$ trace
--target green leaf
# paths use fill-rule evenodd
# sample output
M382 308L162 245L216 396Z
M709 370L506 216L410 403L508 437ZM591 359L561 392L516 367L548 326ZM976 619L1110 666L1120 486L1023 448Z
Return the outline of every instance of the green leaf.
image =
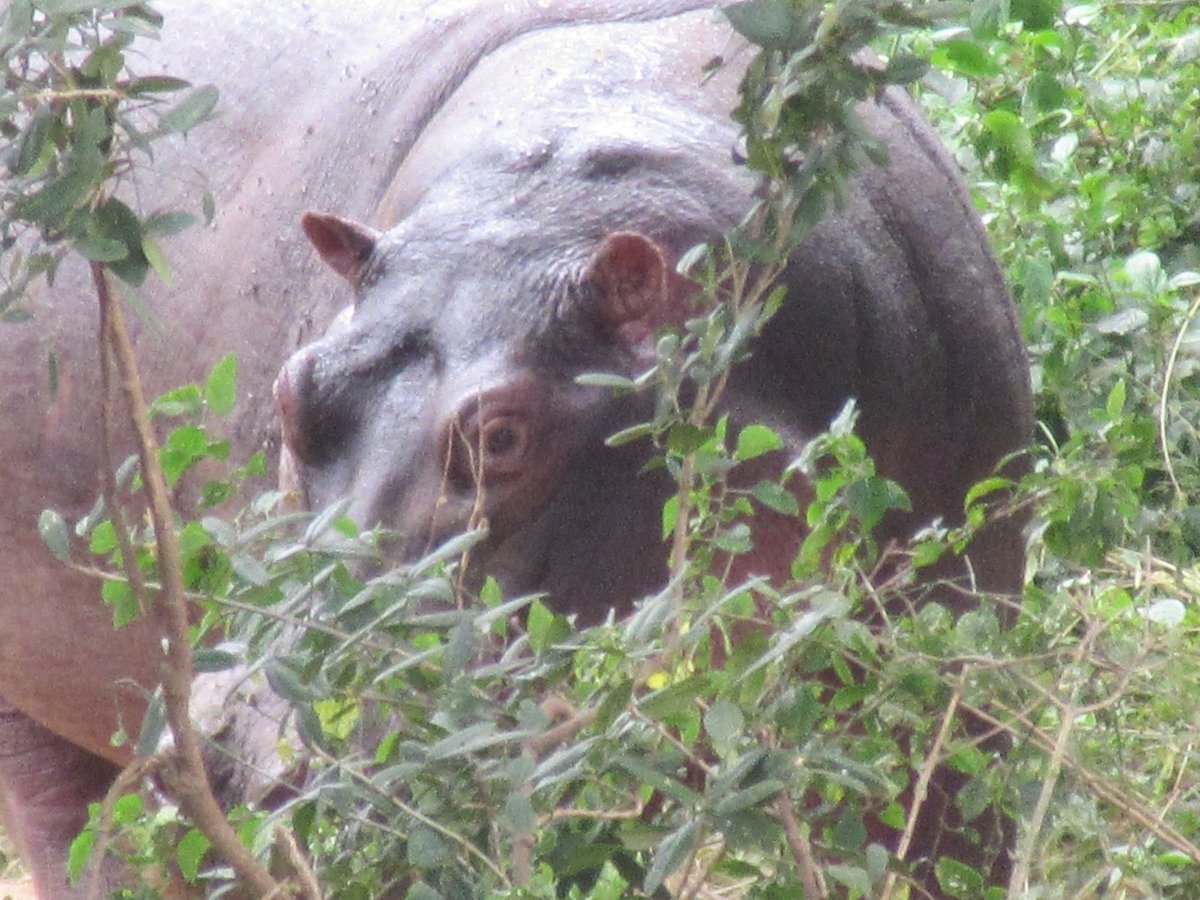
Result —
M1026 91L1026 96L1031 105L1040 112L1048 112L1062 108L1067 103L1067 91L1052 72L1044 71L1035 74L1028 84Z
M226 671L238 665L242 660L242 655L219 647L196 647L193 652L193 667L196 672L213 672Z
M167 722L167 717L165 705L160 687L151 697L144 714L135 746L135 752L140 756L146 757L151 756L158 750Z
M116 530L111 521L102 521L93 529L89 543L89 553L100 555L114 551L118 545Z
M757 483L751 491L757 501L769 509L787 516L798 516L800 512L798 500L792 492L779 483L765 480Z
M466 615L450 631L442 657L444 676L453 679L460 677L475 654L475 624L472 617Z
M54 112L47 103L38 108L20 139L15 153L9 163L10 175L19 176L26 175L38 160L48 142L52 123L55 118Z
M212 843L203 832L196 828L192 828L184 836L176 846L175 857L179 870L187 882L194 883L198 877L200 865Z
M871 896L871 880L866 870L860 867L845 865L831 865L824 868L825 873L834 880L840 883L860 896Z
M196 221L196 217L189 213L180 211L161 211L151 215L143 223L143 234L159 237L165 237L177 234L193 226Z
M57 559L65 561L70 556L70 543L68 530L64 519L56 510L46 509L41 512L38 522L38 532L44 544Z
M361 716L361 704L353 698L329 698L313 702L313 709L324 733L339 740L345 740L352 734Z
M502 812L502 818L511 830L521 834L532 834L537 826L537 817L528 793L522 789L518 789L509 793Z
M63 218L84 200L101 177L102 159L97 146L85 144L76 148L67 161L64 173L33 194L19 198L13 206L13 216L50 228L61 227Z
M89 231L98 238L119 242L125 246L125 254L109 263L109 268L124 281L135 286L141 284L150 266L142 247L143 239L140 221L135 213L123 202L111 197L95 211L89 223Z
M531 645L536 652L541 653L551 648L554 643L564 638L570 631L565 619L557 615L538 599L534 599L529 606L527 616L527 627Z
M195 385L184 385L161 395L152 402L149 412L153 416L179 416L195 414L200 410L203 398L199 387Z
M407 846L408 863L419 868L432 868L447 862L453 858L453 846L438 833L425 825L417 824L411 830Z
M672 453L682 457L695 452L706 444L715 435L712 427L698 427L684 422L671 428L668 435L668 447Z
M1105 406L1107 418L1111 421L1115 421L1119 419L1126 403L1126 385L1125 381L1122 377L1116 383L1110 391L1107 397Z
M723 798L714 808L714 813L721 816L729 816L738 814L752 808L761 806L764 802L779 795L788 786L779 779L769 778L752 784L744 789L736 791Z
M657 429L653 423L641 423L621 430L606 438L605 445L609 447L617 447L655 434Z
M209 455L213 446L204 430L196 426L181 426L170 433L160 449L160 459L168 484L173 487L178 480L188 469Z
M770 452L782 449L785 445L779 435L769 427L759 424L752 424L744 428L739 432L734 457L739 461L746 461Z
M884 73L884 77L889 83L903 85L912 83L920 79L928 72L930 65L928 60L910 53L900 53L893 55L888 61Z
M887 869L891 854L885 847L877 843L870 843L866 849L866 855L868 875L872 883L876 883L886 875Z
M105 581L101 586L101 597L103 601L112 607L114 627L121 627L136 619L141 611L136 598L130 586L125 581Z
M206 85L192 91L175 106L160 117L158 123L158 132L164 134L177 132L184 133L211 117L219 99L219 91L214 85Z
M125 259L129 252L128 248L122 241L91 235L83 235L73 240L73 245L77 252L90 261L110 263Z
M732 749L745 726L745 718L740 708L730 700L722 698L711 705L704 715L703 719L705 728L719 752Z
M236 353L230 353L217 363L210 372L205 389L205 397L208 407L217 414L223 416L232 411L237 399L237 378L238 370Z
M1032 31L1053 28L1062 8L1062 0L1010 0L1010 17L1014 20L1022 22L1025 29Z
M143 256L165 286L172 286L174 279L169 264L159 245L151 237L147 236L142 239L140 247Z
M655 851L643 885L646 894L654 895L662 885L666 878L679 868L690 855L700 832L700 820L691 818L661 841Z
M594 372L577 375L574 381L580 385L613 389L619 392L632 391L636 388L636 383L630 378L613 373Z
M855 850L862 846L867 840L867 831L861 814L856 810L850 807L846 807L833 831L832 837L835 845L848 850Z
M1012 485L1011 480L1000 476L993 476L976 483L968 491L964 498L964 509L969 508L982 498L1001 491L1011 489Z
M993 60L985 47L969 39L955 38L944 42L937 46L932 55L932 62L941 67L950 69L966 76L975 77L998 75L1003 72L1002 67Z
M610 690L604 698L596 717L596 727L602 730L606 729L628 708L633 696L633 684L632 680L626 680Z
M641 699L638 704L639 712L652 719L661 720L669 718L694 708L697 698L709 689L710 681L708 675L694 675L654 692Z
M801 40L798 17L793 12L793 7L782 0L750 0L723 8L722 12L735 30L752 43L765 49L787 51L797 48Z
M893 481L877 476L873 476L851 483L846 490L846 503L852 515L861 523L864 530L873 529L888 511L894 509L906 510L910 508L906 495Z
M737 555L748 553L753 549L752 533L749 524L745 522L736 522L728 527L718 530L712 537L713 546L726 553Z
M131 79L118 85L130 96L136 96L142 94L175 92L190 87L192 83L183 79L162 75L157 75Z
M680 498L678 493L670 495L663 504L662 515L662 537L665 539L671 536L676 528L680 503Z
M251 585L260 587L269 583L271 579L270 571L255 557L245 553L232 553L229 558L230 565L240 579Z
M69 848L67 864L68 877L72 884L77 884L81 879L91 855L95 843L96 833L89 827L77 835L72 841Z
M949 857L940 857L935 866L935 873L939 886L952 898L975 898L983 891L984 880L981 874L973 868Z
M410 887L404 896L404 900L445 900L444 896L432 887L423 881L418 881Z
M322 693L305 677L299 664L290 659L279 657L273 657L268 659L264 665L264 671L271 688L284 699L294 703L308 703L321 699Z

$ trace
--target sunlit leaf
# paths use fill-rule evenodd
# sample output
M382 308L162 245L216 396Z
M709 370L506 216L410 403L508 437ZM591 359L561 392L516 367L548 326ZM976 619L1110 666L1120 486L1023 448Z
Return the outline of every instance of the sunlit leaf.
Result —
M159 117L158 126L160 133L186 132L211 117L219 100L219 92L214 85L206 85L193 90L169 111Z

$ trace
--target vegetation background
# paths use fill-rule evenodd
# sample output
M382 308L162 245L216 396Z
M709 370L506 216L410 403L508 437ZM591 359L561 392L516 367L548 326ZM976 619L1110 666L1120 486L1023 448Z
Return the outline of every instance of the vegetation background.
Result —
M970 778L957 800L968 811L999 803L1020 824L1013 881L989 890L978 870L950 859L938 862L942 888L949 896L1143 897L1200 895L1200 778L1195 755L1200 686L1200 544L1198 406L1200 402L1200 10L1194 3L1139 0L1077 4L1059 0L979 0L938 6L935 27L875 34L876 52L918 77L911 53L932 61L914 89L966 172L1015 293L1030 351L1038 408L1033 469L1010 502L1031 508L1029 578L1018 616L989 601L957 620L936 604L868 626L850 615L887 592L865 580L879 553L867 537L840 545L834 569L816 586L802 577L792 591L720 583L704 560L742 546L730 516L746 502L721 490L721 471L772 446L770 433L684 419L656 423L665 463L690 476L663 526L691 525L687 597L664 592L627 621L581 632L534 600L501 597L493 584L466 603L454 575L463 542L391 575L360 583L345 563L374 551L374 536L359 534L332 509L300 523L268 492L236 516L211 514L179 525L187 587L207 608L201 632L223 624L229 637L200 656L202 670L249 664L297 708L300 730L316 751L304 790L276 814L237 808L229 818L253 852L336 897L525 897L905 895L904 868L868 836L871 813L904 828L900 789L943 759ZM173 804L131 791L102 810L76 847L77 870L101 841L139 867L172 858L185 878L219 894L233 875L209 841ZM812 451L837 459L808 518L816 533L859 529L891 503L844 419ZM164 460L175 475L219 448L220 415L234 377L228 362L204 385L181 390L157 404L160 425L177 427ZM50 170L55 133L0 94L7 149L6 218L22 212L14 185ZM1012 736L1012 749L1001 758L976 745L957 722L962 707L985 713ZM83 523L93 554L119 571L127 560L111 522ZM775 630L720 649L720 636L766 601ZM122 234L86 232L73 245L94 261L119 264ZM179 131L201 124L212 96L196 91L172 108ZM944 530L922 535L910 562L918 567L964 537ZM22 270L10 253L0 314L19 319ZM745 26L808 6L765 0L747 5ZM150 533L133 531L138 567L157 578ZM895 22L924 4L857 4ZM978 517L1002 494L993 482L971 499ZM696 359L699 330L663 358ZM856 4L830 4L812 16L843 14ZM421 613L430 598L448 600L446 612ZM215 502L238 487L227 480L212 487ZM755 500L786 505L768 485ZM49 517L44 530L53 547L61 526ZM73 4L62 14L109 15ZM709 664L721 649L731 653L722 669ZM106 591L119 612L128 595ZM158 745L153 726L138 746ZM168 95L182 85L147 85Z

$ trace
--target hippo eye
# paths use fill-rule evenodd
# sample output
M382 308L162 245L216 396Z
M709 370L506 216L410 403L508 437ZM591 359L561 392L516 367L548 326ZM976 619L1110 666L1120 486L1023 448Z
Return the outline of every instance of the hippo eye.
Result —
M490 412L485 408L479 411L474 410L460 419L451 451L450 472L460 486L465 489L491 479L512 477L523 472L531 441L529 424L524 416L511 412Z
M518 416L498 416L484 424L481 439L485 474L498 467L511 466L519 462L524 456L528 441L528 432L526 424Z

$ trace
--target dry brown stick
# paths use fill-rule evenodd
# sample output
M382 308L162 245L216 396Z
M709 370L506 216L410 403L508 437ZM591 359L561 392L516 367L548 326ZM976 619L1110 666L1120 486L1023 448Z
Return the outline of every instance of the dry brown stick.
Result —
M292 832L281 824L277 823L274 830L275 844L280 847L284 858L292 869L298 879L302 896L308 900L322 900L323 895L315 873L302 853Z
M532 754L535 758L573 737L579 732L593 723L598 715L600 708L596 707L579 713L538 735L530 737L524 742L526 750Z
M812 850L811 844L801 831L788 796L785 791L777 797L775 806L777 815L783 826L788 846L795 862L806 897L823 899L829 896L823 881L820 868Z
M116 378L116 361L111 347L108 305L101 303L99 345L101 357L102 411L103 436L101 450L103 482L103 495L106 509L113 525L122 559L122 567L130 589L142 613L147 610L149 597L146 584L132 544L129 528L119 501L115 476L116 468L113 453L116 441L114 382Z
M927 755L914 787L912 806L905 829L897 846L895 857L900 862L904 861L915 833L919 813L928 795L928 788L941 757L942 751L949 737L950 730L961 702L967 678L968 668L964 667L956 684L936 738ZM897 881L897 874L894 870L888 876L882 894L885 898L891 896Z
M1077 761L1068 752L1063 759L1063 766L1082 782L1084 786L1101 800L1120 810L1159 839L1169 844L1200 865L1200 847L1172 826L1160 820L1157 813L1138 798L1124 795L1119 788L1102 779ZM991 703L1020 725L1000 720L983 708L964 704L964 707L982 720L1005 730L1017 737L1027 739L1044 752L1053 752L1054 741L1026 715L993 699Z
M107 320L107 341L117 365L121 388L136 435L142 474L156 536L162 591L153 609L166 645L160 668L166 715L175 744L165 774L181 807L250 890L257 896L266 896L278 890L277 882L241 841L213 795L203 763L200 741L190 721L189 703L193 672L187 607L174 517L135 357L120 305L114 301L104 265L93 261L91 271L102 315Z

